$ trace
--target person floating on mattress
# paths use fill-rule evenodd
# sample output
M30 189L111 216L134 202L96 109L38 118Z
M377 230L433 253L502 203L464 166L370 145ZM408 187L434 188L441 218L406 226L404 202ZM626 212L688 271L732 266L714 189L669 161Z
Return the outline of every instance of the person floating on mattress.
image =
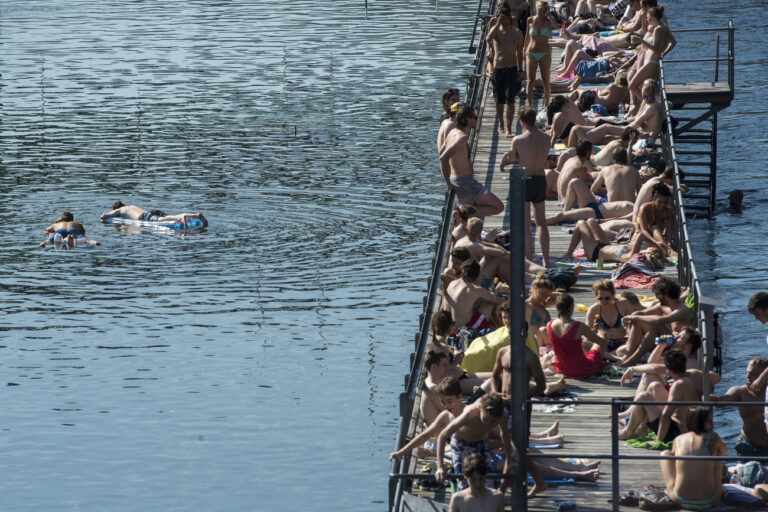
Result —
M159 210L145 210L135 205L126 205L119 200L112 205L112 210L104 213L100 216L100 220L104 222L114 218L121 218L147 222L181 222L185 225L189 225L189 220L198 220L202 223L202 227L208 227L208 220L200 213L184 213L173 215L169 215Z

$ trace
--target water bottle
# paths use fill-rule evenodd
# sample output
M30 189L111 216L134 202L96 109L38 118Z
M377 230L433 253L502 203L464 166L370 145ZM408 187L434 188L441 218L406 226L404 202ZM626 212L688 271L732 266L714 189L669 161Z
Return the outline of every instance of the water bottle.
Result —
M658 345L670 345L674 344L675 340L674 336L670 335L662 335L655 338L655 344Z
M618 108L618 122L622 123L625 119L625 115L624 106L623 102L620 102Z

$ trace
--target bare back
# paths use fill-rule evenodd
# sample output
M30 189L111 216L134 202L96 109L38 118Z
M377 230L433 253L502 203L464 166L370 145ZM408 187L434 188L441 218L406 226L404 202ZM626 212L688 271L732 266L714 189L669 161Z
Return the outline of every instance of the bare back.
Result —
M458 128L453 128L447 135L443 149L443 151L448 151L453 150L448 161L450 169L450 175L451 179L468 176L473 176L474 173L471 161L469 157L469 152L467 144L467 136L463 131Z
M557 182L558 193L560 198L563 199L566 197L567 187L572 179L577 178L586 181L587 177L587 170L584 164L577 155L567 161L563 167Z
M637 194L640 188L640 177L638 171L633 167L621 164L614 164L601 171L601 176L605 183L608 201L629 201L634 202Z
M518 165L524 168L527 176L545 176L545 168L550 147L550 137L545 133L535 128L532 130L526 130L524 133L513 138L510 150L517 158Z

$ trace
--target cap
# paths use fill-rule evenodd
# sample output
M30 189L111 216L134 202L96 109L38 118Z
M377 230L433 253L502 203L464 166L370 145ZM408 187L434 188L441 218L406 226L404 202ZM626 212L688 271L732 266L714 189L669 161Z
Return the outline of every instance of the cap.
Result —
M466 106L466 103L461 101L460 101L451 105L450 110L452 113L456 113L459 109L461 107Z

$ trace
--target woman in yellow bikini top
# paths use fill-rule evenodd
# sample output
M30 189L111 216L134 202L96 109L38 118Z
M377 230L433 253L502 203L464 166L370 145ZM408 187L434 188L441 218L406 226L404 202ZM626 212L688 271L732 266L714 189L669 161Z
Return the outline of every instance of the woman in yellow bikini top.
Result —
M536 78L536 70L539 69L544 90L544 102L546 106L549 102L551 90L549 77L551 64L551 53L549 43L549 37L557 27L550 15L549 6L544 0L539 0L536 4L536 15L528 18L524 44L526 52L526 77L527 81L526 96L527 105L532 106L533 98L534 82Z

